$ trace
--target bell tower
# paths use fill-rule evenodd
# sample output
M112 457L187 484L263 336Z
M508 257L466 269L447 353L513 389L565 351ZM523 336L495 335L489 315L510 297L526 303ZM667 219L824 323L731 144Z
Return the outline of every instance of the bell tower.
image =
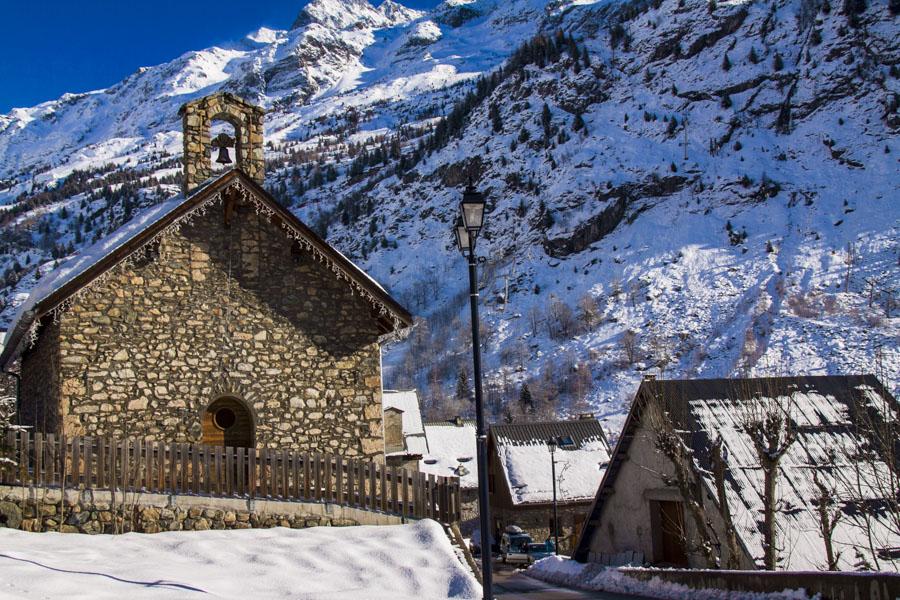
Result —
M234 128L235 138L236 167L260 184L264 181L263 125L264 109L227 92L219 92L183 104L179 111L183 121L184 164L183 179L183 192L186 198L201 184L212 176L211 156L212 144L210 136L213 121L225 121Z

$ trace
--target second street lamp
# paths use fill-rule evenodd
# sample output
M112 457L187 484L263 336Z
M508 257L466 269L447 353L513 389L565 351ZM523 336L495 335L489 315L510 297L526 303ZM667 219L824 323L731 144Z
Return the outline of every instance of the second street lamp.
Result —
M553 529L555 554L559 555L559 540L558 535L559 531L558 518L558 507L556 489L555 454L558 444L556 438L550 438L547 442L551 457L552 498L553 506Z
M480 533L481 541L483 599L492 600L492 562L489 505L487 479L488 475L487 448L487 438L483 412L481 363L478 308L477 261L475 254L475 243L483 224L485 204L483 196L469 183L464 193L460 208L460 215L456 222L454 232L459 250L468 262L473 350L473 376L475 392L477 463Z

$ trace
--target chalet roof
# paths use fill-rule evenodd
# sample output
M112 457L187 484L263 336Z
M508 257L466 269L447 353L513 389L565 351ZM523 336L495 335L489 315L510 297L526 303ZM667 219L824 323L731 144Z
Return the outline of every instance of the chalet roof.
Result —
M477 487L476 434L475 422L471 420L454 419L445 421L427 422L424 425L427 441L427 452L419 464L419 471L436 475L459 477L461 488L472 489Z
M778 517L784 568L817 570L826 566L817 510L815 476L832 490L845 513L832 536L837 549L843 549L839 563L843 569L854 569L857 561L855 549L865 534L851 514L853 510L847 479L856 478L866 502L877 504L885 498L878 488L878 472L890 472L860 423L872 418L879 422L896 422L900 415L898 403L873 375L667 381L644 380L638 390L606 474L597 493L573 558L585 562L606 501L617 484L617 477L635 439L645 408L653 398L661 401L675 428L685 432L685 442L693 451L702 481L714 499L710 447L721 436L726 469L726 495L741 542L754 559L762 559L762 542L763 476L752 440L744 425L748 413L763 400L785 408L798 437L781 460L778 481L781 508ZM874 538L888 550L899 545L896 525L884 511L872 515ZM866 461L853 460L856 453L867 453L874 458Z
M72 297L80 293L117 265L140 257L148 246L158 241L165 235L177 230L195 215L206 210L210 204L221 200L224 193L231 192L239 193L255 205L257 212L262 213L280 225L286 236L295 239L301 247L329 266L335 276L346 281L354 290L369 301L384 333L392 333L412 325L411 315L380 286L364 272L300 221L294 214L285 209L264 189L238 169L233 169L203 184L187 198L180 196L144 210L113 233L70 258L40 281L14 315L0 360L0 368L7 369L12 361L20 355L25 339L35 340L42 318L55 317L66 308Z
M419 402L416 390L399 391L385 390L382 396L382 402L383 410L395 409L401 412L401 426L406 448L405 450L388 454L387 456L424 455L428 450L425 432L422 421Z
M583 502L592 498L602 477L609 459L609 448L601 424L595 418L586 419L493 425L489 431L503 472L505 482L509 489L513 504L546 503L552 500L553 485L550 453L546 442L552 438L561 442L555 454L557 478L557 497L560 502Z

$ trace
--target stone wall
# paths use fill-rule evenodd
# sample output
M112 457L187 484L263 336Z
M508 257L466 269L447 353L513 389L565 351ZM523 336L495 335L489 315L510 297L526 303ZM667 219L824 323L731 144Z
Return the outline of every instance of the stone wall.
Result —
M886 600L900 597L900 574L893 573L849 572L802 572L653 569L620 568L620 572L630 577L643 581L659 580L686 586L693 589L728 590L733 592L776 593L786 590L804 590L806 596L831 600Z
M33 347L21 357L21 371L20 408L19 421L23 424L32 426L36 430L51 432L58 431L61 419L59 399L60 389L59 325L48 318L40 329L41 334Z
M113 534L130 532L155 533L163 531L240 529L280 527L301 528L320 526L385 525L403 523L403 518L399 517L330 504L213 498L192 496L81 490L66 490L0 486L0 525L33 532L58 532L62 533Z
M551 521L553 514L552 506L541 505L532 507L519 507L514 509L504 508L492 508L492 520L499 525L498 530L501 534L506 527L510 525L518 526L531 535L534 542L542 542L553 537L551 529ZM590 503L560 505L558 509L560 553L569 554L574 550L581 528L590 507Z
M186 197L212 175L210 148L211 142L210 133L213 120L222 120L234 126L236 142L236 166L262 186L264 181L265 171L263 139L263 109L253 105L230 93L217 93L186 103L179 112L183 119L184 169L183 193Z
M237 398L252 413L256 445L339 453L346 457L383 458L379 329L370 305L321 263L317 262L243 199L236 206L226 227L224 206L216 203L177 232L162 238L157 256L109 271L105 278L73 297L71 306L59 315L59 326L42 327L37 345L25 353L22 373L28 382L22 402L39 405L58 399L63 424L48 431L40 421L25 421L37 430L72 435L105 435L173 442L202 442L201 420L206 407L222 396ZM45 357L58 355L58 369ZM39 414L41 406L31 406L31 415Z

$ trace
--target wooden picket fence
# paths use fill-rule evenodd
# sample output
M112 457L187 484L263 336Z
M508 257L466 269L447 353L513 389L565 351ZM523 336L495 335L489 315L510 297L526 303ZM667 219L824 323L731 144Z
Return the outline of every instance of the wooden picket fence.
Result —
M181 443L165 443L139 439L73 437L11 432L7 439L8 454L17 464L0 464L0 484L78 489L105 489L126 491L329 503L390 514L412 519L431 518L444 523L458 522L460 515L460 480L330 454L261 448L216 447Z

